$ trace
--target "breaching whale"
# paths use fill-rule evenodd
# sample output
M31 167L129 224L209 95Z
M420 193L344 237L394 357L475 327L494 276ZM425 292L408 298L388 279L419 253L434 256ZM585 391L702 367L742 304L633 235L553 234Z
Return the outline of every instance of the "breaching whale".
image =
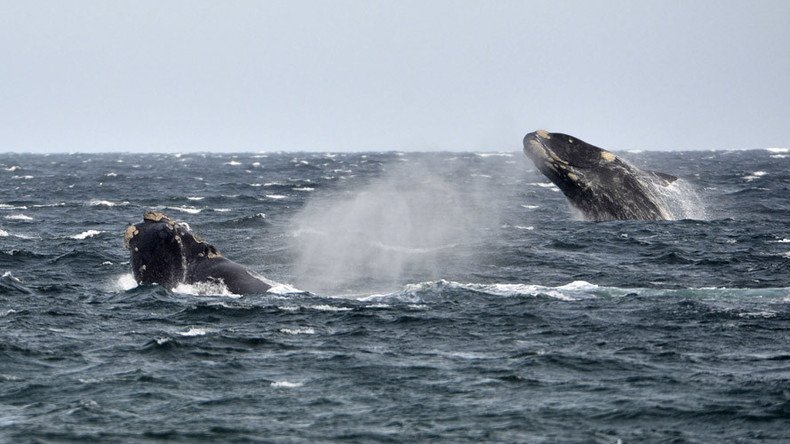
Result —
M569 135L539 130L525 135L523 143L526 156L532 160L536 167L560 189L574 207L581 211L586 219L594 221L623 220L631 219L642 220L669 220L673 216L660 195L660 189L676 181L677 177L663 173L642 170L625 162L610 152L594 146Z
M264 293L272 287L242 266L222 256L213 245L207 243L192 233L187 225L172 220L162 213L149 211L143 214L143 222L128 227L124 233L124 241L131 254L131 264L135 280L141 284L158 284L172 289L181 283L191 284L199 282L221 282L234 294L249 294Z

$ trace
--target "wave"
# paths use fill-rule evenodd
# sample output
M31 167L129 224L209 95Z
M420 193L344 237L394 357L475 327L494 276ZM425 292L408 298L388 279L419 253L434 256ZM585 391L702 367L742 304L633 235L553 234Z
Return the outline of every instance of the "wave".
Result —
M16 214L3 217L7 220L16 220L30 222L28 221L33 221L33 218L29 216L22 214Z
M487 296L508 297L540 297L569 302L580 301L604 297L695 298L710 300L758 301L790 302L790 288L741 288L709 287L678 289L646 288L630 288L601 286L585 281L575 281L559 286L546 286L530 284L496 283L489 284L465 283L444 280L407 284L401 290L385 294L376 294L361 296L334 296L341 298L346 298L379 303L383 301L393 302L424 303L442 299L446 296L460 293L473 293Z
M764 171L757 171L753 172L749 175L743 176L743 179L747 181L753 181L761 178L767 175L768 175L768 173Z
M177 332L178 335L188 337L205 336L208 332L208 330L203 328L196 328L194 327L184 332Z
M86 204L88 206L97 207L107 207L126 206L131 203L127 201L117 202L107 201L109 200L90 199Z
M0 278L0 294L20 293L23 294L32 294L33 290L23 284L21 280L13 275L10 271L6 271ZM5 315L11 314L13 311L6 311Z
M192 214L198 214L203 211L202 210L191 206L182 206L178 207L164 207L167 209L185 213Z
M103 231L93 230L91 229L75 235L69 236L69 238L79 240L83 240L90 237L93 237L102 233L103 233Z

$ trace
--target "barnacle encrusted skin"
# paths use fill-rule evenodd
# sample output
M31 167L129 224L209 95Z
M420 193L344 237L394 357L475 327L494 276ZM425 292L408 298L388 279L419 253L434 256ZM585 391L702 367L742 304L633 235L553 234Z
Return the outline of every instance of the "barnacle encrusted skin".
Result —
M139 232L138 229L133 225L129 225L131 226L127 227L124 233L124 243L126 248L130 250L130 243L133 237L140 233Z
M157 222L161 221L163 219L168 219L166 215L165 214L161 212L152 211L149 211L145 212L143 217L145 221Z

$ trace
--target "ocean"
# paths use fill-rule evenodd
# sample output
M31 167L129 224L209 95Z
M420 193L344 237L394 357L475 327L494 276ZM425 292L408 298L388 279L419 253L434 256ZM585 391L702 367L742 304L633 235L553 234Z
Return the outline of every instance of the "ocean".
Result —
M768 150L618 153L633 164L680 176L672 197L677 221L582 221L558 190L519 152L487 153L366 153L0 154L0 442L480 442L788 442L790 429L790 152L778 148ZM229 258L280 284L266 295L233 295L219 285L137 286L132 275L122 233L129 224L141 222L145 210L156 210L182 221Z

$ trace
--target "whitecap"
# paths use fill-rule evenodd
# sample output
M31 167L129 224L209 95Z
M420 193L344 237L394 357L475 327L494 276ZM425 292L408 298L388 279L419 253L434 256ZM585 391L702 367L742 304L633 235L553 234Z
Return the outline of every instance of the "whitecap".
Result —
M30 175L19 176L15 175L16 176L12 176L12 179L18 179L25 180L29 180L34 178L34 176Z
M314 189L316 188L308 187L296 187L291 189L295 191L308 192L316 190Z
M524 204L520 205L520 206L526 209L530 209L529 210L540 208L540 206L536 205L522 205Z
M322 305L315 305L306 307L309 308L320 311L339 312L346 311L350 311L353 309L346 307L337 307L324 304L320 304Z
M69 235L70 238L78 240L83 240L89 237L93 237L97 235L102 233L104 231L92 230L88 230L78 234L70 236Z
M481 284L455 284L459 287L478 291L494 295L511 297L516 296L537 296L542 295L561 300L568 301L576 301L577 299L555 289L527 284L491 284L487 285Z
M313 328L309 327L298 327L300 328L296 328L290 329L286 328L280 329L280 332L287 334L293 335L297 335L304 334L311 335L315 334L315 330Z
M193 207L182 206L178 207L165 207L172 210L186 213L191 214L197 214L201 212L203 210Z
M420 301L419 293L434 293L443 287L449 289L459 289L499 296L509 297L530 296L544 296L565 301L575 301L595 297L592 291L598 289L597 285L582 281L575 281L559 287L550 287L528 284L482 284L470 283L466 284L452 281L441 280L437 281L406 285L401 291L384 295L371 295L360 299L365 301L393 298L405 301Z
M9 236L9 233L6 231L2 229L0 229L0 237L5 237Z
M29 209L25 206L16 206L8 204L0 204L0 209L20 210L26 210Z
M739 317L748 318L772 318L777 316L777 312L765 311L759 311L757 312L745 312L738 315Z
M781 239L773 241L771 242L778 243L790 243L790 239L786 238L782 238L784 239Z
M528 231L534 230L534 226L525 226L515 225L514 228L522 230L530 230Z
M241 165L241 162L235 161L236 160L232 160L228 162L225 162L224 164L232 166L236 166Z
M788 148L783 148L776 147L772 148L769 148L765 149L769 152L774 153L789 153L790 151L790 149Z
M533 186L535 186L543 188L548 188L553 190L554 191L559 191L559 188L554 184L550 182L530 182L532 183L528 183L528 185Z
M21 234L13 234L14 237L27 240L36 239L40 239L40 237L36 236L27 235Z
M117 173L113 172L111 172L104 175L107 177L117 177Z
M21 167L17 165L15 165L8 168L5 168L6 171L13 172L18 170L22 168Z
M22 214L17 214L13 215L5 216L4 218L8 220L33 221L32 220L34 219L32 217Z
M304 293L304 291L298 289L290 285L273 282L267 280L263 280L272 287L267 291L267 293L279 295L286 295L291 294Z
M587 281L580 280L578 281L574 281L567 284L561 286L556 288L568 290L573 290L588 291L598 289L599 287L598 285L587 282Z
M288 197L284 195L271 194L269 195L265 195L266 199L267 198L278 200L285 199Z
M743 179L748 181L752 181L762 177L768 174L767 172L763 171L757 171L755 172L754 172L750 175L744 176Z
M205 199L205 197L199 196L188 196L187 199L191 201L200 201Z
M179 335L187 337L203 336L207 334L207 330L203 328L193 328L195 327L191 328L185 332L178 332Z
M123 206L130 204L129 203L128 201L124 201L119 203L117 203L110 201L105 200L91 199L88 203L89 206L104 206L108 207Z
M221 212L221 213L233 211L231 209L227 208L215 208L211 210L215 212Z
M282 381L276 381L271 383L271 387L280 388L293 388L302 387L304 384L300 382L291 382L284 380Z
M11 272L12 271L6 271L2 276L3 278L7 278L15 282L21 283L21 280L15 277Z

